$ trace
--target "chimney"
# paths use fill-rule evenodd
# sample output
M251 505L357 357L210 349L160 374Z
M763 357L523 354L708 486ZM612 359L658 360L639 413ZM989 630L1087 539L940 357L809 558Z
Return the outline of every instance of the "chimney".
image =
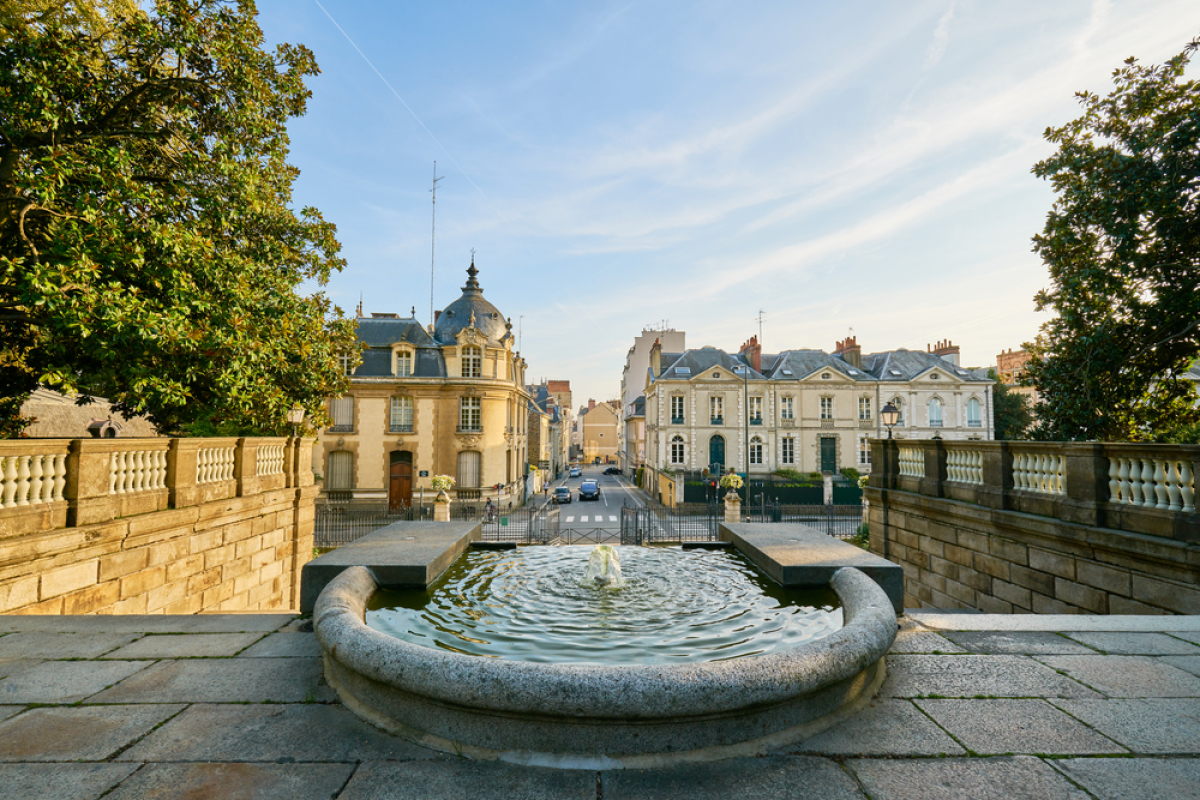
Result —
M956 366L960 366L960 348L947 339L937 342L935 347L931 348L927 347L930 352L948 361Z
M761 372L761 346L758 341L756 336L752 336L748 341L743 344L739 351L739 355L743 355L752 368L757 372Z
M589 398L588 405L588 411L590 411L594 409L596 405L596 401L593 399Z
M440 317L442 312L441 310L436 310L434 313L434 323L436 326L436 323Z
M656 378L661 374L661 357L662 349L660 341L657 337L650 350L649 357L649 364L652 375Z
M861 369L862 364L861 353L861 347L857 342L855 336L850 336L845 339L836 343L835 348L834 355L841 355L846 362L857 369Z

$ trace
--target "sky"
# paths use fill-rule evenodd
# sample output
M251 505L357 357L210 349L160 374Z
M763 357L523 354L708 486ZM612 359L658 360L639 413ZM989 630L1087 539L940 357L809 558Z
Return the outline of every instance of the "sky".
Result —
M828 350L852 332L866 353L952 340L968 366L994 365L996 354L1032 339L1048 314L1035 311L1033 297L1049 280L1031 244L1054 200L1051 188L1030 170L1053 151L1042 133L1079 115L1076 90L1108 94L1112 71L1130 56L1155 64L1177 54L1200 32L1200 4L1193 0L976 0L723 2L374 2L342 0L259 0L259 19L268 43L304 43L320 63L306 114L290 123L295 207L316 206L337 228L347 265L324 289L346 313L397 312L428 324L432 307L442 309L459 296L473 248L485 297L512 319L531 380L570 379L576 406L617 396L626 353L644 327L686 331L688 345L735 349L761 329L764 352L809 348ZM436 252L431 254L431 198L436 160Z

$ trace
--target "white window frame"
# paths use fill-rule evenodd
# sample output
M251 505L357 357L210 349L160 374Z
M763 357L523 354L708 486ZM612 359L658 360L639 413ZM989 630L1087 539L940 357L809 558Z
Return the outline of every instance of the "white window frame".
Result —
M749 445L749 461L750 465L762 465L764 462L764 446L763 439L757 435L751 438Z
M670 398L670 411L672 424L684 424L686 419L684 414L685 400L684 395L672 395Z
M674 465L683 465L685 462L686 451L683 437L676 435L670 440L670 463Z
M795 437L785 437L781 440L780 463L785 464L795 464Z
M330 451L327 457L325 489L329 491L348 491L354 489L354 452L345 450Z
M871 463L871 451L870 440L868 436L859 436L858 460L859 466L865 466L870 467Z
M710 398L710 423L714 420L720 419L723 423L724 418L723 409L723 396L719 395L712 395Z
M820 399L820 414L819 418L823 420L834 418L833 403L833 398L830 396L822 396Z
M476 346L470 345L462 347L461 362L461 376L465 378L477 378L482 377L482 366L483 356L482 349Z
M329 408L331 420L330 430L349 432L354 430L355 406L355 399L352 395L331 399Z
M973 397L968 400L967 409L967 423L968 427L982 427L982 402L977 398Z
M749 419L753 425L756 421L761 425L762 417L763 398L760 396L749 396Z
M404 349L394 351L393 366L393 375L396 377L411 377L414 372L415 357L413 351Z
M459 430L464 431L482 431L481 398L465 396L460 398L460 407Z
M414 410L414 402L411 396L403 395L391 396L389 414L389 432L395 433L400 432L409 433L413 432Z
M943 411L943 404L940 398L935 396L930 398L927 405L929 416L929 427L943 427L944 422Z
M350 376L354 374L354 367L352 366L353 356L347 354L339 356L339 360L343 375Z
M872 418L871 397L860 397L858 403L858 419L870 421Z
M790 396L785 396L781 398L780 414L780 418L784 420L790 420L794 419L794 398Z

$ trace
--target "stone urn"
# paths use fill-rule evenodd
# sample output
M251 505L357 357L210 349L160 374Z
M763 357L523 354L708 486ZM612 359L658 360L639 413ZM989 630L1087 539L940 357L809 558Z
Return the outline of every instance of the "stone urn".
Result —
M434 499L434 522L450 522L450 509L451 499L447 493L443 488Z
M740 509L741 501L740 497L735 489L729 488L724 497L724 521L736 523L741 522L741 513Z

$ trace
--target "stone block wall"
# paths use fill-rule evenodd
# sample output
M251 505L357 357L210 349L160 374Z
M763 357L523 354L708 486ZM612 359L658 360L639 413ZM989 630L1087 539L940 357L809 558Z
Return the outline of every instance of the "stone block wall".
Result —
M1200 614L1200 557L1192 495L1193 460L1200 456L1199 448L1089 445L915 442L878 442L872 460L883 468L873 475L866 493L870 509L870 550L901 565L905 573L905 607L969 608L992 613ZM1012 479L1014 464L1018 470L1046 473L1033 481L1028 474ZM1144 473L1145 480L1134 495L1129 486ZM1131 478L1130 459L1139 462Z
M298 608L300 568L312 557L315 487L310 469L312 440L273 438L234 439L76 440L18 440L0 443L0 613L55 614L142 614Z

